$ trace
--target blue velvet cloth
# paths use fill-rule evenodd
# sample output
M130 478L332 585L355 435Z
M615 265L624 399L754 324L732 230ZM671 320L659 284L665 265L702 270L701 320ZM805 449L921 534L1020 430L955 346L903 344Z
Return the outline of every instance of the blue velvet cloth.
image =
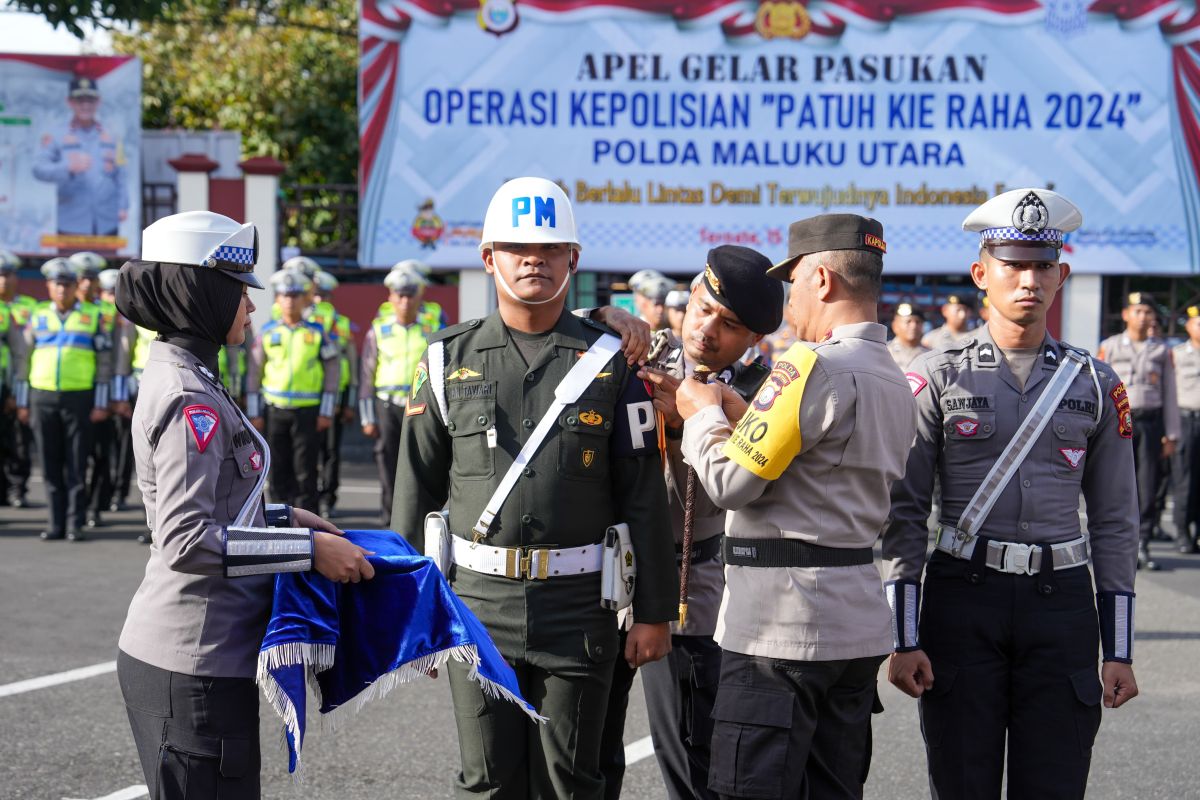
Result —
M279 574L276 578L273 612L259 654L258 682L268 700L284 720L289 752L289 773L298 768L305 727L306 683L320 698L320 714L334 724L400 683L425 677L425 673L452 657L473 665L472 674L489 694L518 702L533 719L541 719L520 694L515 674L500 654L483 625L455 594L431 560L418 554L396 532L379 530L346 531L346 537L370 552L375 578L356 584L337 584L314 572Z

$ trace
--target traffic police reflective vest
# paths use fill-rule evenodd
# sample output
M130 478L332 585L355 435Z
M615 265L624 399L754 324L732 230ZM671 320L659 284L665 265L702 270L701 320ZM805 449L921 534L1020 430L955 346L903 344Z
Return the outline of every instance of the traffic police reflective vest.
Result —
M7 339L10 326L14 324L11 311L5 304L0 303L0 386L4 385L7 381L11 364L11 354L7 345Z
M77 391L93 389L96 370L96 352L107 348L101 324L100 308L91 303L78 303L68 314L65 320L60 318L53 304L46 302L36 307L31 319L34 336L34 349L30 361L29 382L32 388L44 391Z
M149 360L150 344L155 338L157 334L153 331L136 325L137 336L133 346L134 350L131 362L131 368L135 376L140 376Z
M416 321L426 336L446 327L442 308L439 303L432 301L424 301L417 315ZM383 302L377 312L377 319L385 320L394 318L394 310L390 302Z
M263 369L262 392L266 401L277 408L298 408L316 406L320 404L324 375L321 352L325 337L324 329L319 323L305 320L292 327L273 320L265 325L262 332L262 340L265 357Z
M411 383L421 356L427 346L425 335L422 326L415 324L406 326L397 324L394 317L390 320L376 318L373 325L378 355L374 384L376 395L387 401L396 402L399 394L406 400L411 389Z
M28 322L33 312L39 304L37 300L27 295L16 295L8 305L13 320L18 326L23 328Z
M247 362L247 355L245 347L239 346L224 346L219 350L218 359L220 377L227 390L236 398L241 394L241 382L246 374ZM229 365L229 352L232 350L236 351L236 371L231 371Z

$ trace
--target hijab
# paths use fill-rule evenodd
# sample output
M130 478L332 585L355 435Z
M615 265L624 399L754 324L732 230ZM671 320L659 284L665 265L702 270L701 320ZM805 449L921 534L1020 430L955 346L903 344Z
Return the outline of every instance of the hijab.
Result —
M214 375L218 374L218 355L236 318L241 299L243 283L217 269L170 263L131 260L121 268L116 289L116 304L120 313L135 324L158 333L157 339L179 347L198 357Z

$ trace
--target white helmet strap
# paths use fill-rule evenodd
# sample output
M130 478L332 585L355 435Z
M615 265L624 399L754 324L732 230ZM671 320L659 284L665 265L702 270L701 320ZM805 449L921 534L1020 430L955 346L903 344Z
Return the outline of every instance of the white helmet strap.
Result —
M540 305L549 303L554 301L563 293L567 286L571 277L572 271L568 271L560 285L554 294L549 298L539 301L527 300L518 296L505 280L499 267L495 267L494 272L501 286L505 291L514 301L527 305Z

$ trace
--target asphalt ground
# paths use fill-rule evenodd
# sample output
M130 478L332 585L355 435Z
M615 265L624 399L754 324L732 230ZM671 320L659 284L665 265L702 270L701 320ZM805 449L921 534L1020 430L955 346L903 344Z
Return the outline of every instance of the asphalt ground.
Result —
M129 600L141 579L148 550L134 541L145 525L141 508L105 515L106 524L84 543L40 542L45 510L0 507L0 768L0 799L134 800L146 793L111 661ZM1142 695L1122 709L1106 712L1094 753L1089 798L1200 798L1193 753L1200 735L1200 681L1195 666L1200 655L1200 556L1178 556L1167 543L1155 543L1154 550L1164 570L1138 575L1136 668ZM335 733L324 733L310 710L303 785L295 786L287 773L279 720L268 706L261 704L264 798L449 798L458 752L446 679L401 686ZM866 798L928 798L915 702L891 688L881 674L880 693L886 711L875 718L875 754L866 791ZM646 741L648 731L640 682L635 684L625 736L630 759L622 797L638 799L664 797L662 782ZM366 464L347 464L337 521L342 527L376 527L380 504L372 467ZM23 682L94 666L91 676L33 689ZM32 500L41 501L41 483L35 477Z

